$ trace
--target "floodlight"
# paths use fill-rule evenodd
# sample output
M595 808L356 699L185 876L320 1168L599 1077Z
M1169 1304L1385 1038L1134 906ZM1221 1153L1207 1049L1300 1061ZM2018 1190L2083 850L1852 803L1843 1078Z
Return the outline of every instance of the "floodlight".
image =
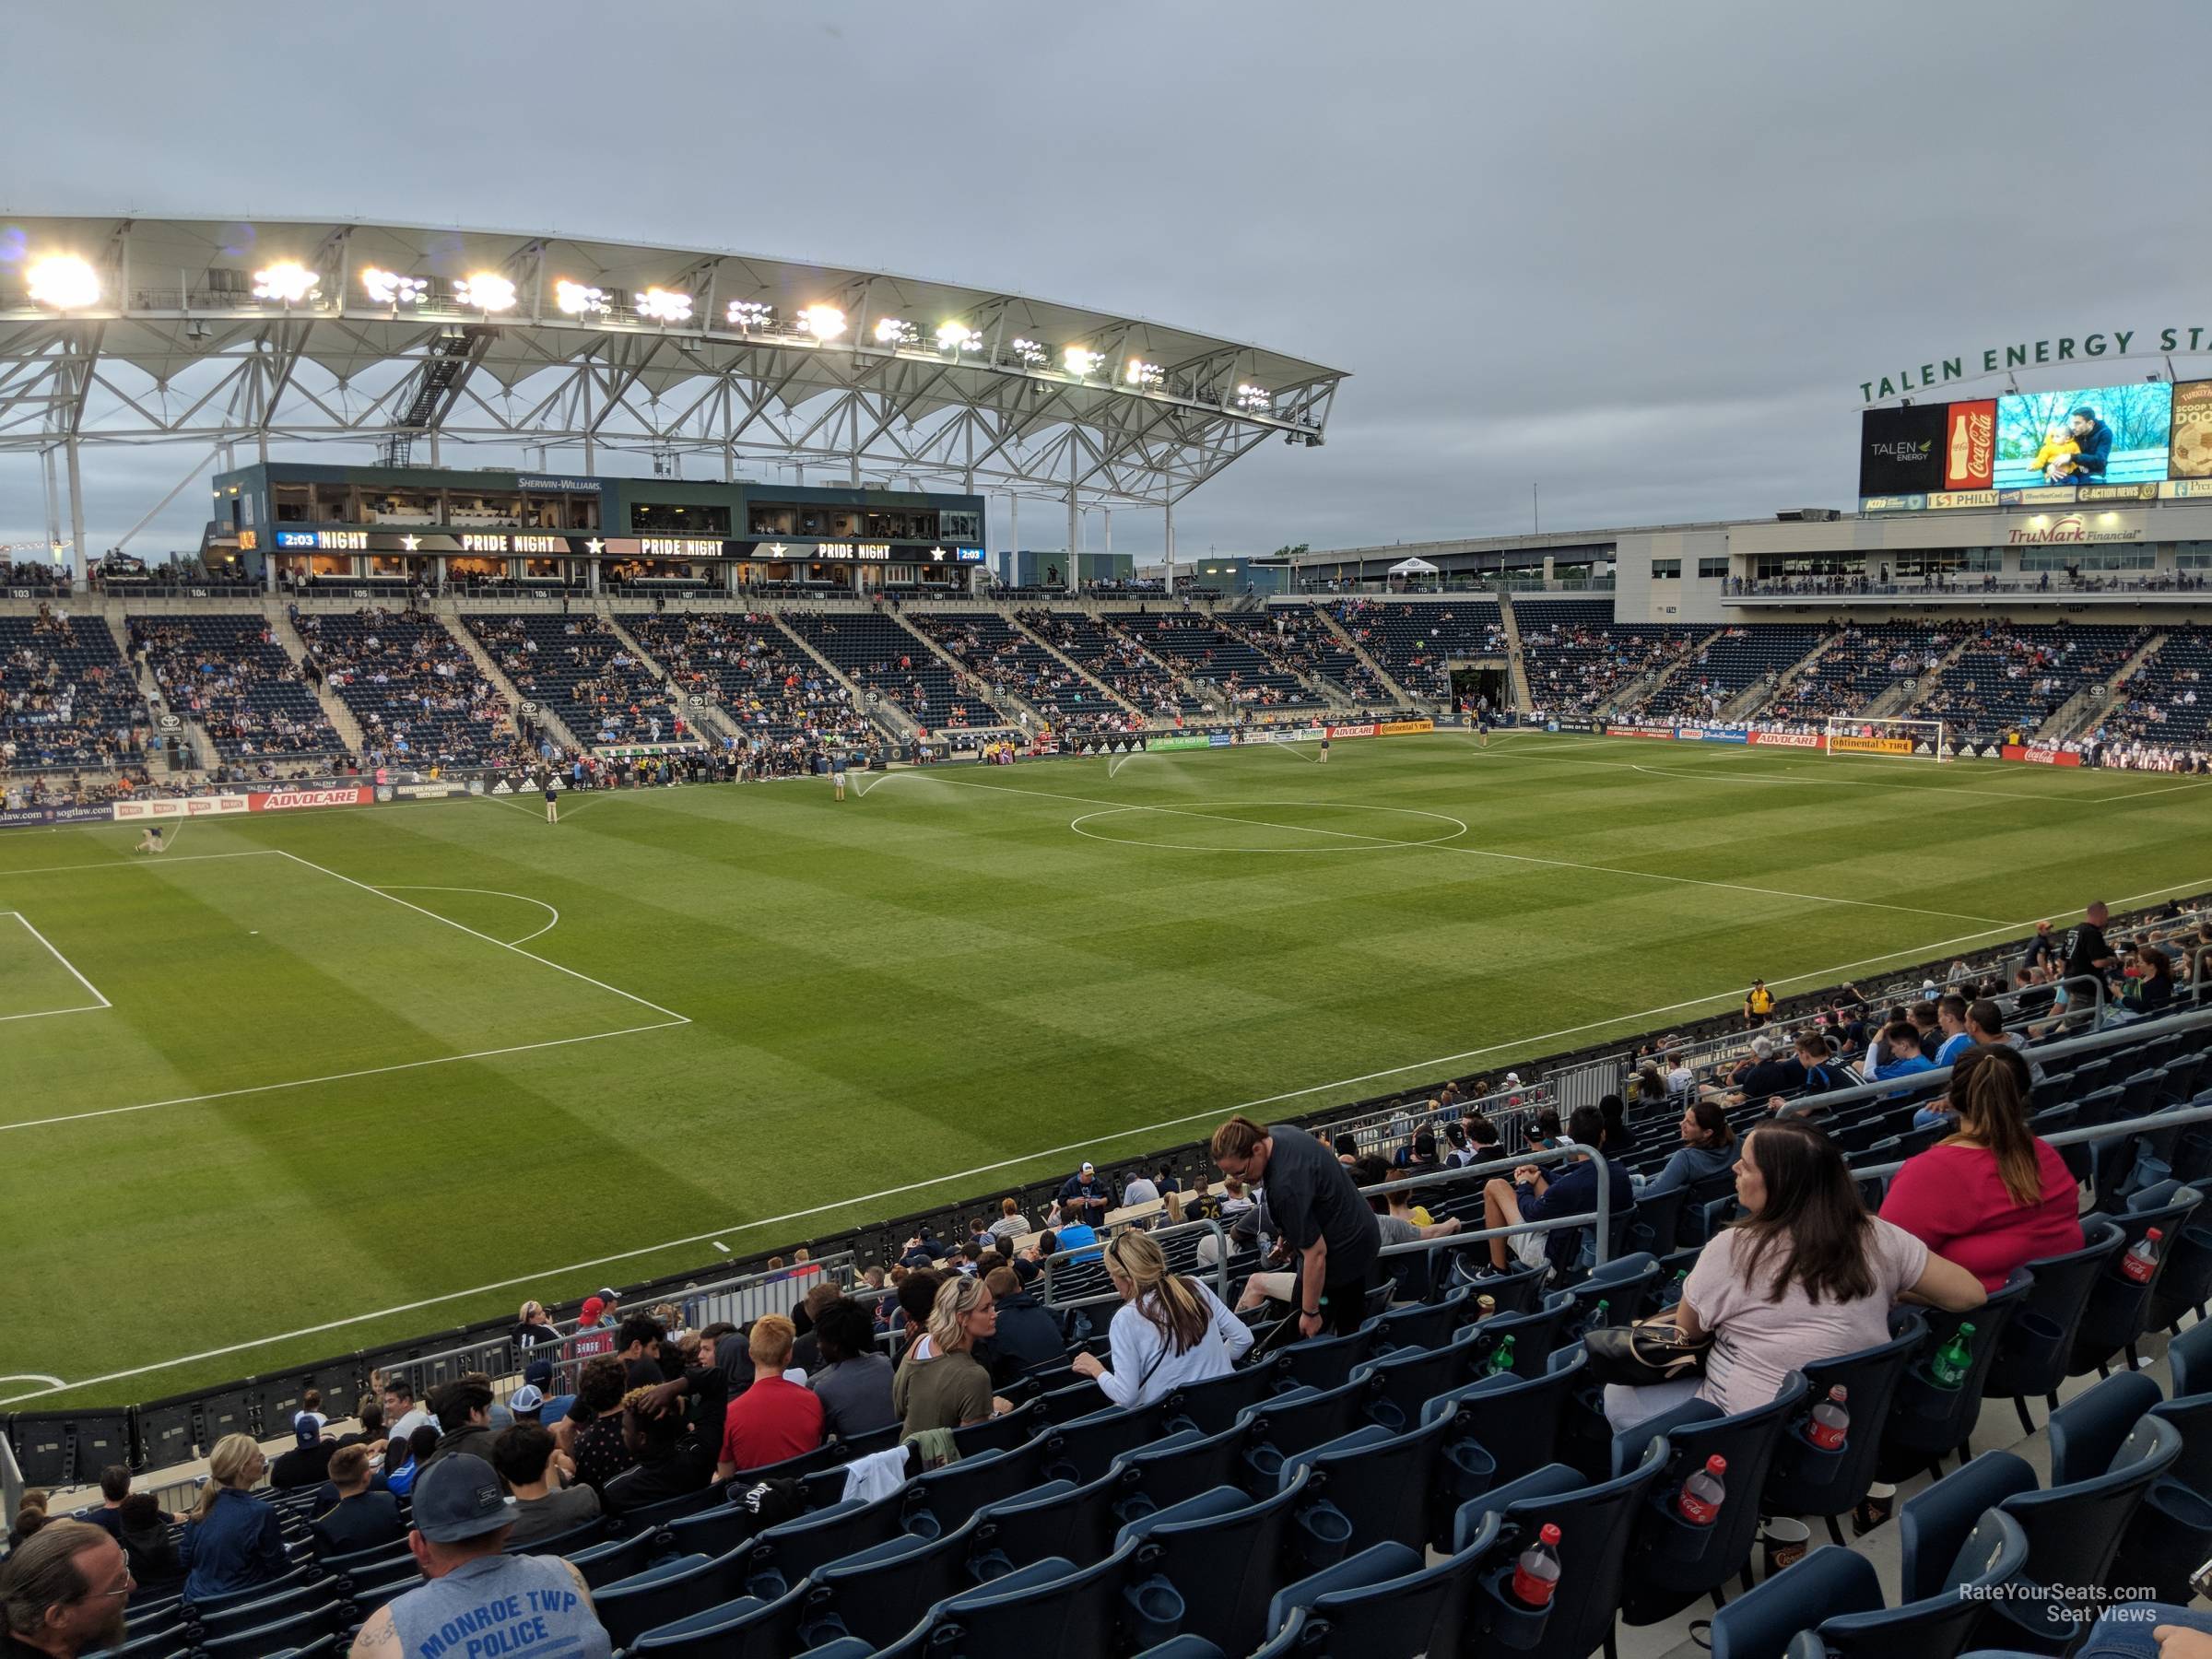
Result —
M747 300L733 300L727 306L725 314L729 323L742 329L749 329L766 326L772 315L772 307L761 302Z
M427 280L371 266L361 272L363 287L371 301L381 305L417 304L427 297L429 286Z
M935 334L936 344L940 350L973 352L982 348L982 341L979 332L960 323L948 321L938 327Z
M917 343L920 332L913 324L894 316L877 320L875 329L875 336L877 344L894 347Z
M1079 379L1087 377L1097 369L1103 354L1079 346L1069 346L1063 350L1063 362L1066 372Z
M653 287L635 296L637 311L644 319L668 324L688 322L692 315L693 302L690 295Z
M253 273L253 295L257 299L294 304L305 300L319 290L319 279L314 273L294 261L284 261Z
M1159 365L1133 357L1127 363L1124 377L1126 383L1140 386L1157 386L1164 382L1164 372Z
M31 265L27 274L29 296L33 301L64 311L82 309L97 304L100 297L100 286L97 273L88 262L76 255L55 255L43 258Z
M1037 342L1018 336L1012 343L1010 348L1014 355L1027 365L1035 366L1047 360L1049 353L1045 347Z
M454 282L454 296L457 303L465 309L477 310L489 313L508 311L515 306L517 294L516 286L511 278L495 272L480 272Z
M557 309L566 314L577 316L603 314L610 310L611 302L608 294L603 288L558 278L553 286Z
M1241 383L1237 388L1234 401L1241 406L1249 410L1265 409L1271 406L1272 394L1267 389L1254 384Z
M842 311L831 305L818 303L805 308L799 314L799 328L824 343L836 339L847 331L847 318Z

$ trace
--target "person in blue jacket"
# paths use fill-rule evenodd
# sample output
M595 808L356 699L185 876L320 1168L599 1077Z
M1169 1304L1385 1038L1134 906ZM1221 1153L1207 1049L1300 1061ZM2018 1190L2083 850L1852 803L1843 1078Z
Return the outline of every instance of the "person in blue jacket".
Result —
M222 1437L210 1455L208 1480L179 1546L180 1563L187 1570L183 1595L194 1603L227 1595L271 1582L291 1570L276 1511L249 1489L261 1480L266 1466L263 1453L250 1435L235 1433Z

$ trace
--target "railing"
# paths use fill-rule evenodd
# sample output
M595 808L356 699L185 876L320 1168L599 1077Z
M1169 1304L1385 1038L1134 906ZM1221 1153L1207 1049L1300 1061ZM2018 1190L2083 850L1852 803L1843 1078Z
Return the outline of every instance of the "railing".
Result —
M1101 1290L1088 1288L1106 1276L1101 1258L1110 1235L1101 1230L1096 1242L1070 1251L1059 1251L1042 1260L1041 1305L1057 1312L1120 1301L1109 1280ZM1160 1244L1171 1269L1182 1273L1210 1266L1215 1293L1225 1304L1229 1300L1228 1268L1231 1253L1225 1227L1218 1219L1206 1218L1154 1230L1150 1236ZM1215 1239L1218 1247L1211 1264L1201 1259L1200 1244L1206 1236ZM1065 1288L1074 1292L1065 1296L1058 1294Z
M1724 598L1924 600L1940 599L1976 600L1986 596L2069 598L2088 595L2128 596L2202 594L2212 590L2212 577L2177 571L2070 577L2062 571L2041 573L2034 580L1971 573L1934 580L1884 582L1861 576L1780 578L1728 578L1723 589Z

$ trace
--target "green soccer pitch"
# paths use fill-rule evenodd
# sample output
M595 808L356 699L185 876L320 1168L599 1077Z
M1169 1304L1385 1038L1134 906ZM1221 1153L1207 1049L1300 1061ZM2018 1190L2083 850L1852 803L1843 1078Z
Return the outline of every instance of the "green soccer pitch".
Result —
M1 1399L27 1407L141 1400L674 1271L882 1217L1195 1137L1233 1110L1283 1116L1730 1008L1757 974L1785 994L2005 938L2040 917L2212 888L2212 780L1501 734L1487 750L1459 733L1312 746L1280 746L859 776L841 805L824 780L571 796L555 828L534 801L479 799L184 824L162 855L135 856L135 826L0 834L1 1253L12 1291L0 1307Z

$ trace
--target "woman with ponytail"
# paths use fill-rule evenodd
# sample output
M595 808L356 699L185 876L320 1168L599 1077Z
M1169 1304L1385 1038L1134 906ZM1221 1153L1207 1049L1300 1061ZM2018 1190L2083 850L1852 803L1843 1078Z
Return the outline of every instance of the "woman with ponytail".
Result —
M1096 1378L1109 1399L1120 1406L1148 1404L1165 1397L1180 1385L1227 1374L1253 1341L1253 1332L1200 1281L1171 1274L1159 1245L1143 1230L1124 1230L1107 1245L1103 1258L1112 1281L1124 1304L1110 1322L1111 1369L1088 1352L1077 1354L1071 1364L1081 1374Z
M188 1571L183 1590L187 1600L199 1601L234 1594L275 1580L291 1570L276 1511L251 1491L265 1473L266 1462L257 1443L244 1432L222 1436L210 1453L207 1481L186 1524L178 1553L179 1563Z
M1906 1162L1891 1181L1880 1215L1979 1277L1986 1290L2001 1288L2012 1270L2029 1262L2077 1249L2083 1243L2077 1183L2056 1150L2033 1135L2028 1119L2032 1085L2028 1062L2017 1050L1997 1044L1970 1048L1952 1068L1949 1108L1959 1125L1954 1134Z

